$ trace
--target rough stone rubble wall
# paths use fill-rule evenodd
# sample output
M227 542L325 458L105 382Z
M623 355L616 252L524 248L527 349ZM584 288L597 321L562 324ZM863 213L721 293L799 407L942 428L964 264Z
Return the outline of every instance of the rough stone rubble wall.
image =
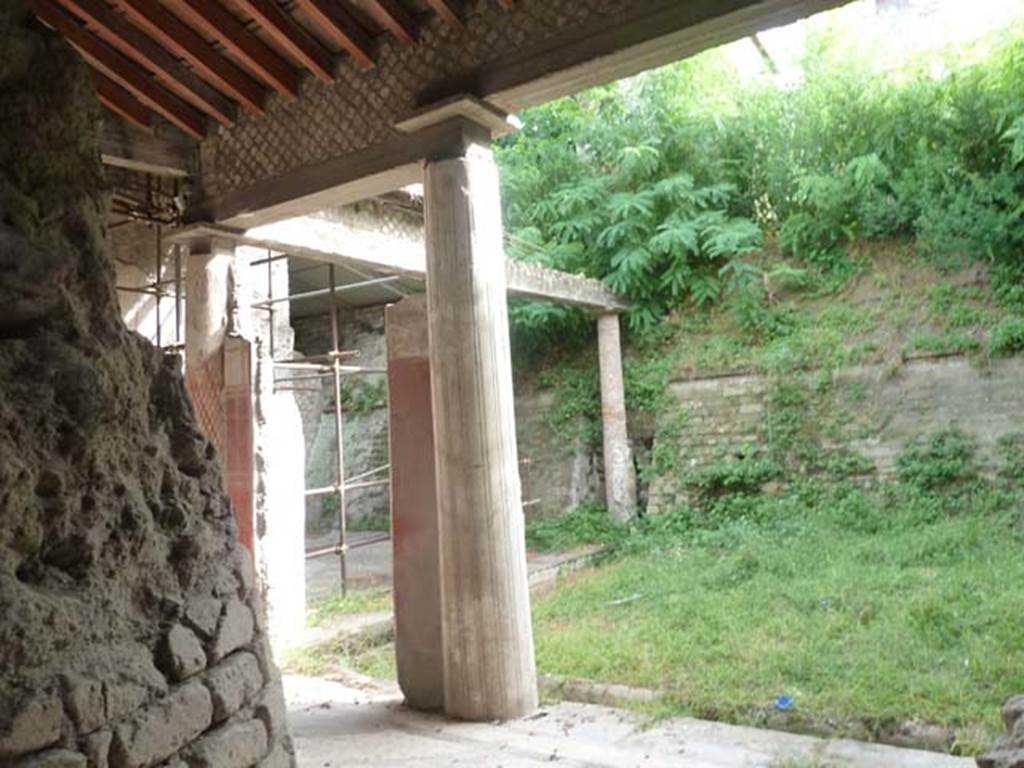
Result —
M99 117L86 74L64 45L32 21L20 2L6 2L0 12L0 184L0 404L0 765L22 768L45 766L139 768L158 765L221 768L293 766L280 683L262 629L249 559L236 542L234 523L212 446L199 434L177 363L128 330L120 321L103 221L105 213L95 136Z
M506 59L601 18L624 19L637 4L624 0L519 0L511 12L493 0L477 0L464 30L457 30L434 16L422 29L419 43L406 47L389 38L381 44L373 69L361 70L348 61L340 65L338 81L330 85L307 77L297 101L270 97L265 115L260 116L241 111L236 126L209 136L200 147L204 194L213 197L288 171L350 154L378 143L396 134L393 125L414 109L429 87L440 81L462 81L481 65Z

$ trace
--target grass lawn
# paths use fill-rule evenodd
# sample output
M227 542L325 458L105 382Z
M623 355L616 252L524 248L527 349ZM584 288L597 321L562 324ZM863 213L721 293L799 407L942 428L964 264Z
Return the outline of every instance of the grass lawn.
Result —
M814 717L875 722L919 719L956 729L959 751L973 753L987 748L1002 729L999 708L1005 699L1024 690L1024 519L1019 496L984 490L960 500L954 511L936 500L914 495L873 499L857 491L808 502L795 497L771 501L769 522L737 521L683 536L647 535L645 543L624 546L624 555L604 567L583 575L533 607L538 666L542 672L659 689L666 693L664 710L736 722L753 722L780 694L793 697L798 712Z
M351 592L343 597L340 593L319 600L311 601L307 607L307 626L323 626L330 623L335 617L388 611L392 610L392 600L390 590L372 590Z
M909 451L900 464L900 478L865 491L856 483L794 478L786 490L770 495L735 483L748 469L730 465L718 469L736 491L704 498L700 505L618 527L598 508L582 508L554 520L537 521L526 528L529 547L561 550L584 543L606 542L613 552L603 566L579 575L532 606L538 670L543 673L656 689L664 694L653 714L684 714L739 723L763 724L777 696L791 696L799 719L828 725L856 736L884 732L913 719L955 731L955 752L979 754L1002 732L1000 705L1024 688L1024 434L1006 443L1009 460L997 478L983 475L972 463L970 446L947 433ZM292 654L284 666L291 671L321 675L339 664L375 677L395 678L393 644L330 642ZM376 593L312 606L309 620L321 624L338 615L388 609L389 593Z

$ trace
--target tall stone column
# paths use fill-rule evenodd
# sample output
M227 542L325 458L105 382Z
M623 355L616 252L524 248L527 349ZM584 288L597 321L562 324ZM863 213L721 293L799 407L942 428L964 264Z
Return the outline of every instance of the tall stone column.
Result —
M612 517L621 523L635 517L637 509L637 481L628 438L620 338L619 315L609 313L598 316L598 335L600 382L602 409L603 457L607 508Z
M427 287L440 549L445 706L448 715L475 720L514 718L529 713L538 706L525 553L524 524L518 468L506 294L506 284L498 174L488 142L469 138L447 155L428 159L425 168L425 204Z
M426 300L424 296L410 296L386 309L387 370L390 455L390 488L396 659L399 684L409 706L422 710L438 710L444 707L443 658L439 561L438 523Z

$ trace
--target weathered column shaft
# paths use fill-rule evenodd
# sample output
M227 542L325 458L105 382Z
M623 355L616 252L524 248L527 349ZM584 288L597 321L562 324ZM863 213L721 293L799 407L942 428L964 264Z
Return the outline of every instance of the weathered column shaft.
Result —
M409 706L423 710L438 710L444 706L443 655L441 623L438 523L426 302L424 296L411 296L386 308L386 322L390 465L390 496L393 555L393 588L398 681Z
M623 522L635 517L637 509L637 480L628 438L621 350L619 319L617 314L604 314L598 317L598 333L600 384L602 409L603 452L607 510L615 520Z
M269 298L289 295L288 263L284 260L252 265L268 256L265 250L239 247L239 280L235 281L240 293L238 325L241 333L252 339L254 381L252 392L255 428L253 451L255 479L254 507L256 568L266 614L268 633L275 652L298 644L303 640L306 614L305 555L305 445L301 414L293 391L276 389L274 358L271 354L272 340L276 359L287 359L293 351L294 335L290 325L290 308L287 302L275 305L273 312L254 311L251 305Z
M476 720L519 717L537 708L537 695L526 566L523 517L517 459L501 213L497 170L489 147L471 142L456 158L428 161L425 172L425 208L428 306L439 524L446 713Z
M192 242L186 262L185 289L187 299L185 329L185 368L187 385L200 426L223 457L225 448L225 416L222 397L224 385L224 345L230 323L231 277L234 259L234 248L229 244L207 240Z

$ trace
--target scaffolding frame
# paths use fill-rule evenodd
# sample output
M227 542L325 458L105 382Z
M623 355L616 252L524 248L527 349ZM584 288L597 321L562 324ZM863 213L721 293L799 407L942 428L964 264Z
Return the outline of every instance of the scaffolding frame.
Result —
M337 502L338 541L330 546L304 550L306 560L335 554L339 559L339 577L342 597L348 594L348 553L352 550L391 540L390 530L354 543L348 538L346 492L390 485L390 478L369 479L390 469L390 462L346 479L344 457L342 378L346 376L387 374L387 367L350 365L342 362L358 356L358 352L340 349L339 296L345 292L376 285L384 287L398 298L404 298L407 294L394 285L401 276L371 277L350 266L345 267L363 280L338 286L335 264L326 264L329 272L329 287L275 298L273 288L273 267L276 262L289 260L289 254L268 251L267 257L249 262L250 268L266 265L267 299L251 304L253 311L264 311L267 317L267 339L275 393L285 391L314 393L322 391L322 386L303 386L302 382L321 382L326 378L331 379L331 395L335 426L335 483L305 490L305 499L333 494ZM164 279L164 250L162 225L156 223L155 278L141 286L116 285L117 291L154 296L156 304L155 344L170 353L178 353L184 349L182 301L186 298L182 286L182 244L174 243L170 250L173 266L172 278ZM275 354L274 318L276 305L330 296L331 348L325 353L277 360ZM174 299L174 343L163 345L162 300ZM519 461L522 472L527 473L532 460L524 458ZM540 498L522 502L524 509L539 503ZM297 372L278 379L278 370Z
M170 250L173 261L173 276L169 279L163 279L164 261L163 226L156 223L155 272L155 277L141 286L115 285L117 292L155 296L155 345L169 352L180 352L184 347L182 336L182 301L185 297L182 288L182 261L181 244L174 243ZM162 299L173 297L174 303L174 343L164 345L162 335ZM168 291L165 286L173 286L173 290Z
M343 364L342 361L358 356L358 352L341 349L339 310L341 293L369 286L381 285L403 298L405 294L392 286L400 276L373 278L352 269L363 280L338 286L335 264L327 264L329 284L327 288L275 297L273 293L273 263L290 258L286 253L275 255L269 249L266 258L250 262L250 268L267 264L267 300L252 303L252 309L266 313L268 324L267 334L270 360L273 366L274 392L322 392L322 386L302 386L301 382L322 382L326 377L331 380L331 396L335 428L335 482L330 485L304 490L305 499L333 494L337 507L338 541L331 546L305 550L306 560L335 554L339 559L339 575L342 598L348 595L348 554L351 550L390 540L390 531L356 542L349 542L346 494L353 490L390 485L390 478L370 480L364 479L390 469L389 463L345 480L342 381L343 376L386 374L387 368ZM274 318L276 305L323 297L330 297L331 348L325 353L281 360L276 360L274 344ZM278 370L301 372L278 379Z

